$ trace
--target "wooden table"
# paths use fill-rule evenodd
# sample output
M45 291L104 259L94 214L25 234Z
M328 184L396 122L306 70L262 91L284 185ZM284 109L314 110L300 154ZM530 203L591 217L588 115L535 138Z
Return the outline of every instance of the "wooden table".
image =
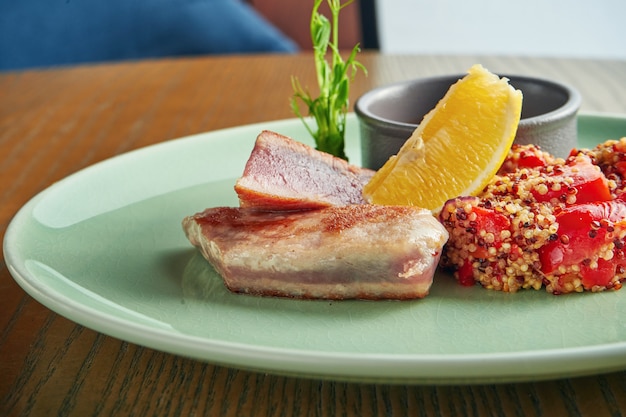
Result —
M122 415L323 416L436 415L540 415L544 416L571 415L618 416L626 413L626 372L551 381L508 384L455 386L417 386L364 384L293 378L236 370L168 354L108 337L76 324L48 310L25 293L12 279L3 261L0 279L0 415L70 415L85 416ZM64 69L0 74L0 184L0 218L3 234L14 213L36 193L77 170L123 152L186 135L250 123L293 117L287 101L291 94L290 75L296 75L307 85L314 86L313 64L310 55L284 56L217 57L76 67ZM495 72L541 76L564 81L579 89L583 97L582 110L626 114L626 62L549 59L518 57L383 56L365 52L360 58L370 71L368 77L359 74L352 88L352 102L367 89L386 83L415 77L463 72L476 62Z

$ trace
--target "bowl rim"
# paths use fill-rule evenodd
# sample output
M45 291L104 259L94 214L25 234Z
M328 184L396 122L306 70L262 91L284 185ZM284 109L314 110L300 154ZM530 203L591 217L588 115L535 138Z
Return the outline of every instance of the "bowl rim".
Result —
M376 100L378 95L393 89L399 89L418 84L438 83L449 80L451 86L467 74L451 74L435 76L421 77L390 83L376 87L362 94L355 102L354 111L359 118L367 119L385 127L415 129L419 124L398 121L377 115L369 110L371 103ZM567 83L546 78L527 75L507 74L495 74L512 82L530 82L545 86L565 92L567 99L563 105L547 113L520 119L518 128L528 126L534 126L553 122L557 120L574 117L580 108L582 101L581 95L576 88Z

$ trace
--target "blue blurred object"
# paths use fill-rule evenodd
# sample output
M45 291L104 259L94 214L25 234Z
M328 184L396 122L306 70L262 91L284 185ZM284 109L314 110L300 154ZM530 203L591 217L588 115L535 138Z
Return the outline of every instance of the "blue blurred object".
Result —
M0 0L0 70L15 70L36 67L45 67L83 63L151 58L170 56L185 56L207 54L259 53L267 52L286 53L294 52L298 49L296 44L256 12L253 7L239 0Z

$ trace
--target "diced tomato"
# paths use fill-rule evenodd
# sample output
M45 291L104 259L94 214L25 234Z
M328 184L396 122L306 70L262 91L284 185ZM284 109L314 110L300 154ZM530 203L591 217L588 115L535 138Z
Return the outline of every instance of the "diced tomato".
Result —
M461 285L466 286L471 286L475 284L475 281L473 275L473 267L471 262L467 258L461 267L457 271L457 275L458 281Z
M493 247L499 248L502 244L501 233L504 230L510 230L510 226L511 224L509 218L501 213L482 207L473 207L472 211L476 216L475 224L476 233L483 231L494 235ZM488 248L477 244L477 249L471 254L477 258L488 258Z
M616 266L614 262L605 260L600 258L598 261L598 268L593 269L583 263L581 266L582 283L585 288L591 288L594 286L607 286L615 275Z
M601 201L608 201L612 199L607 180L603 173L595 166L587 156L580 155L576 158L570 159L567 164L550 176L552 180L554 180L562 185L559 190L549 189L546 194L541 194L533 188L532 193L536 200L540 202L548 202L553 198L565 202L561 197L568 194L568 188L572 188L576 190L576 204L587 203ZM570 185L568 178L574 179Z
M522 151L519 156L519 158L516 162L518 168L534 168L543 167L547 165L547 163L544 158L540 155L534 152Z
M615 168L618 172L622 178L626 177L626 161L620 161L614 164Z
M559 225L558 233L559 238L540 248L538 252L542 267L542 272L547 274L556 270L559 265L579 265L586 259L592 258L597 253L601 246L607 243L607 230L610 225L626 219L626 203L619 200L612 201L589 203L576 205L565 208L556 215L556 221ZM607 265L603 265L602 269L611 268ZM612 264L613 272L616 265ZM590 279L603 279L590 277Z
M485 230L486 232L493 233L497 236L499 236L501 231L510 229L510 221L507 216L493 210L478 206L473 208L472 212L476 214L476 224L478 230Z
M505 175L508 173L512 173L519 169L524 168L534 169L544 167L552 162L552 157L548 154L543 152L537 147L533 145L518 145L514 144L504 161L498 172L499 175Z

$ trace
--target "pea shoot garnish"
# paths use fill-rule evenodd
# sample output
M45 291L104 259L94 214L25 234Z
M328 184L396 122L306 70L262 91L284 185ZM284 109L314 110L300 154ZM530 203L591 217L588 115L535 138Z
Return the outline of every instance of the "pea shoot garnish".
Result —
M353 2L353 0L346 1L342 4L341 0L326 0L330 9L332 21L319 12L319 8L324 0L315 0L311 17L310 28L319 94L318 98L313 98L309 92L300 83L296 77L292 77L292 83L294 94L291 99L291 109L303 122L307 130L311 134L315 141L317 149L347 160L345 152L345 136L346 116L349 106L349 90L350 84L359 68L366 73L365 67L355 59L360 50L359 44L355 45L345 62L339 51L338 35L339 15L341 10ZM305 104L308 109L308 115L313 117L316 123L316 127L306 120L300 110L299 101ZM330 60L327 59L330 54Z

